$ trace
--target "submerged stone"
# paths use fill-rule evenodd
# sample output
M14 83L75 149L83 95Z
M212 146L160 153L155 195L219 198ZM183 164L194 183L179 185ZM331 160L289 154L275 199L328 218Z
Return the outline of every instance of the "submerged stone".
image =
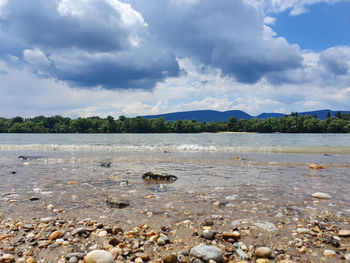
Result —
M319 192L315 192L317 193L312 194L312 197L320 199L330 199L331 197L331 196L325 193Z
M193 247L190 252L191 255L204 261L204 262L208 262L211 260L213 260L217 262L221 262L222 260L223 255L222 251L218 247L210 245L198 245L194 247Z
M105 203L109 206L113 208L124 208L130 205L130 202L127 200L122 200L116 197L109 196L105 201Z
M156 174L152 172L148 172L144 174L143 174L142 178L145 182L150 183L158 183L159 185L159 182L166 183L172 183L176 181L177 179L177 177L173 175L163 174Z

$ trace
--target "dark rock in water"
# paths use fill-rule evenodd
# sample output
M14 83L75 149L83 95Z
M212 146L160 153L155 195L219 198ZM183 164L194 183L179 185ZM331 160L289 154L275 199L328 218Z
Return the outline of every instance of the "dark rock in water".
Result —
M28 199L31 201L35 201L39 200L39 198L35 196L31 197Z
M11 171L11 174L16 174L16 171Z
M163 174L162 175L153 173L151 172L146 172L142 177L143 180L148 183L159 184L159 182L166 183L172 183L176 181L177 179L177 177L173 175Z
M158 185L154 185L156 186L149 187L149 190L156 192L167 192L170 188L165 186L164 184L160 184Z
M38 159L43 157L40 156L19 156L18 159L23 160L33 160Z
M100 163L100 165L101 167L110 168L111 164L111 162L102 162L104 163Z
M113 208L124 208L130 205L130 202L126 200L122 200L118 198L114 197L110 197L109 195L105 201L105 203L109 206Z

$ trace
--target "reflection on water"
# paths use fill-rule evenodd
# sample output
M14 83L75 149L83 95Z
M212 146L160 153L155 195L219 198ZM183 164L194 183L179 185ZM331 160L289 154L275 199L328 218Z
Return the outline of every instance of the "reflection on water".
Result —
M132 202L127 213L141 214L145 208L156 213L169 210L185 209L198 210L198 214L209 207L210 202L220 200L229 214L233 208L250 211L258 205L273 208L283 207L289 202L299 203L312 202L311 194L315 192L325 192L331 195L333 204L342 204L340 212L349 213L350 198L348 194L350 183L349 177L350 159L350 135L298 135L280 135L220 134L176 135L160 135L46 135L42 137L30 135L1 135L0 154L0 211L9 215L40 213L44 213L48 204L53 204L71 214L83 213L88 214L120 213L105 206L104 200L111 195ZM151 186L142 180L142 175L149 171L161 174L165 173L177 176L177 180L170 185L159 185ZM307 163L323 163L327 169L321 170L310 170ZM39 201L33 202L28 199L33 196L39 197ZM111 163L109 168L99 165L106 162ZM324 142L317 146L316 141L327 141L327 146ZM28 156L24 159L18 156ZM34 155L39 158L29 158Z

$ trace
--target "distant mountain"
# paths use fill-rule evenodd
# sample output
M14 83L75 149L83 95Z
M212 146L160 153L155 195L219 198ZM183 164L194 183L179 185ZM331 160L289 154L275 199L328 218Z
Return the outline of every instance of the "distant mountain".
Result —
M328 109L324 109L324 110L311 111L307 112L301 112L297 114L302 115L307 115L316 116L320 119L326 119L327 117L328 111L332 117L333 116L337 114L339 112L343 114L344 113L349 113L349 111L333 111Z
M156 115L141 116L146 119L159 118L163 117L165 121L190 120L195 120L199 122L220 122L227 121L230 117L234 116L238 119L246 119L248 120L253 118L264 119L271 117L279 118L284 116L287 114L277 113L263 113L256 116L250 115L243 111L239 110L232 110L223 112L211 110L198 110L194 111L190 111L169 113ZM321 119L326 119L328 111L332 117L339 111L334 111L327 109L315 111L305 112L301 112L297 115L307 115L316 116ZM340 111L342 113L349 113L349 111Z
M263 114L258 114L260 115L256 116L256 118L261 119L266 119L270 117L279 118L284 116L287 114L277 113L261 113Z
M249 119L253 118L252 116L248 114L243 111L238 110L234 110L222 112L211 110L199 110L197 111L193 111L179 112L171 113L156 115L150 115L144 116L142 117L146 119L159 118L164 117L165 121L189 120L195 120L199 122L208 122L212 121L217 122L227 121L230 117L234 116L238 119Z

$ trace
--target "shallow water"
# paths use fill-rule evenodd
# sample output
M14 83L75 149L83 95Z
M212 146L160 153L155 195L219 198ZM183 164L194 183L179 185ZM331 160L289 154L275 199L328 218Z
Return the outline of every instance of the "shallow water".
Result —
M144 217L146 213L159 214L171 214L171 218L181 217L184 211L191 211L198 214L211 213L222 213L233 218L252 217L276 217L287 207L295 207L292 214L309 213L322 209L332 209L341 214L350 215L350 197L348 191L350 187L350 134L107 134L39 134L0 134L0 212L10 216L31 216L45 214L47 205L52 204L71 215L114 215L122 219L136 219ZM147 171L176 175L178 179L175 183L163 185L160 192L155 191L159 186L149 185L140 178ZM109 195L130 201L131 205L123 209L114 209L105 204L105 200ZM325 192L332 196L331 201L314 203L311 194L315 192ZM312 170L307 167L311 163L323 163L326 168L322 170ZM100 167L100 162L111 162L111 168ZM32 202L28 199L36 195L40 200ZM222 202L220 207L211 206L216 201ZM27 160L18 159L19 156L28 156ZM118 183L127 180L128 185ZM148 199L144 198L153 195Z

